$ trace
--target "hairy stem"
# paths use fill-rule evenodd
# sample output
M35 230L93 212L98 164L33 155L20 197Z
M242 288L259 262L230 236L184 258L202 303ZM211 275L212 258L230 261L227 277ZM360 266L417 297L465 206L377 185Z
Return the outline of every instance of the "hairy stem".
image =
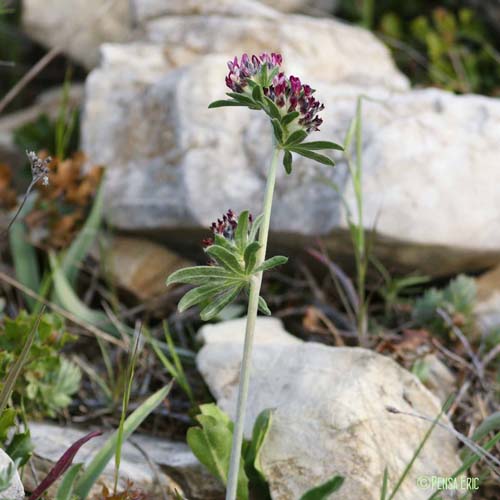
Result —
M250 289L243 355L241 367L236 419L235 423L226 495L226 500L235 500L236 496L241 453L246 405L247 400L251 367L251 355L258 308L258 302L262 280L262 271L252 278ZM279 158L280 150L275 146L268 175L263 210L264 217L259 233L259 242L261 246L257 254L257 267L265 260L269 230L272 205L276 176L276 172Z

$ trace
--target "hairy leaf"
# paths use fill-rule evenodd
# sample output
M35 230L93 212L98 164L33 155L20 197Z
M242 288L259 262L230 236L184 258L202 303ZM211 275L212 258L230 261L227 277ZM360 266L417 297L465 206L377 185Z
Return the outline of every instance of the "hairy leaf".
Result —
M211 266L196 266L194 267L183 268L176 271L169 276L167 280L167 286L177 283L200 285L206 283L209 279L210 281L217 280L224 280L233 277L233 273L219 267Z
M278 119L272 118L271 122L277 142L280 144L284 143L283 142L284 137L284 133L281 125Z
M240 103L236 101L232 100L218 100L209 104L208 108L210 109L223 107L227 107L246 106L246 104Z
M226 289L228 290L221 294L216 298L207 306L201 311L200 316L203 321L207 321L212 319L228 305L236 299L243 287L243 285L239 285L234 287Z
M288 258L283 256L274 256L264 261L255 271L256 272L263 272L278 266L283 265L288 261Z
M240 263L233 253L227 249L219 245L212 245L206 249L206 253L211 257L215 259L217 262L228 270L231 271L237 275L243 275L243 271L242 267Z
M258 303L258 307L261 312L266 315L269 316L271 315L271 312L266 302L263 297L259 296Z
M214 297L230 286L234 286L234 282L228 282L220 282L210 283L200 286L189 291L183 296L178 305L178 309L181 313L190 307L206 301Z
M290 147L289 150L295 152L303 156L314 160L320 163L330 166L334 166L336 164L331 159L326 156L304 149L300 147Z
M296 130L289 136L285 143L285 147L295 145L301 143L307 136L308 135L306 131L302 130ZM302 143L301 146L302 148Z
M282 118L281 122L283 126L285 126L289 124L294 120L299 117L300 113L298 111L294 111L290 113L289 113Z
M237 245L240 249L244 249L247 244L248 238L249 214L249 210L245 210L240 213L238 220L237 227L235 234L235 240Z
M345 149L342 146L330 141L311 141L313 142L302 143L301 142L300 147L305 149L312 150L319 150L330 149L342 151Z
M245 264L245 271L248 273L252 273L255 266L256 260L256 252L260 249L261 245L256 240L246 247L244 255Z
M209 405L203 405L200 407L202 414L196 417L201 427L193 427L188 430L187 435L187 442L193 453L206 468L224 484L227 484L227 480L233 435L232 425L228 417L219 410L214 404ZM240 468L238 477L237 500L248 500L248 479L244 471L243 462L240 462Z
M284 154L283 159L283 163L286 173L289 174L292 172L292 155L289 151L285 151Z

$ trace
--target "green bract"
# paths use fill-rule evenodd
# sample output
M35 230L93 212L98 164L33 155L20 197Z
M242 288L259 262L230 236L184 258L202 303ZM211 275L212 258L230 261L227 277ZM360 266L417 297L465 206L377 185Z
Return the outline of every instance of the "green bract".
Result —
M253 223L249 223L249 211L243 211L239 216L237 225L230 239L221 234L214 234L213 244L208 245L205 251L212 261L213 265L191 267L181 269L173 273L167 280L167 285L178 283L196 285L193 289L187 292L180 301L178 307L181 312L192 306L198 305L202 307L200 315L204 321L212 319L228 305L235 300L242 291L247 291L253 278L259 273L286 263L288 259L282 256L276 256L264 261L261 265L257 265L257 253L262 246L256 241L259 228L262 222L262 216L258 217ZM265 314L271 314L263 298L259 296L259 309Z

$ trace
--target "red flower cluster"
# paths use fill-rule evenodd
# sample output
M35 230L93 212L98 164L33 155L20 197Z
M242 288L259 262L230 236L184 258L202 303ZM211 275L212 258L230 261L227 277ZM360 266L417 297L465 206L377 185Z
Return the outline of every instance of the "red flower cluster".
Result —
M317 131L324 120L317 114L324 109L324 105L315 99L312 93L316 91L306 84L302 84L300 78L293 76L287 77L284 72L280 72L262 89L265 96L272 100L284 115L295 111L299 112L298 123L306 132ZM259 83L259 77L262 72L262 66L267 65L268 74L282 65L282 55L273 53L269 54L265 53L259 56L243 54L239 62L237 57L228 63L229 73L226 77L226 84L232 91L243 94L247 92L250 80Z

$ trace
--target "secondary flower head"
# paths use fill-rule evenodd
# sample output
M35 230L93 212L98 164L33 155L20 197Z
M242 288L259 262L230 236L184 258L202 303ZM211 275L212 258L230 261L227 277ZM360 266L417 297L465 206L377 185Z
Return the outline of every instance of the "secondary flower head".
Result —
M265 95L271 99L276 105L281 110L286 114L299 111L298 124L305 129L308 133L319 130L319 127L323 122L322 118L317 114L324 109L324 105L315 99L313 93L316 91L306 84L302 84L300 79L294 76L286 77L284 73L279 73L273 80L272 85L263 89Z
M215 237L215 235L221 236L225 239L230 241L234 241L235 233L238 226L238 218L230 208L224 215L215 222L211 223L210 229ZM214 244L214 238L205 238L202 243L205 248ZM251 214L248 214L248 226L251 227L253 219Z

